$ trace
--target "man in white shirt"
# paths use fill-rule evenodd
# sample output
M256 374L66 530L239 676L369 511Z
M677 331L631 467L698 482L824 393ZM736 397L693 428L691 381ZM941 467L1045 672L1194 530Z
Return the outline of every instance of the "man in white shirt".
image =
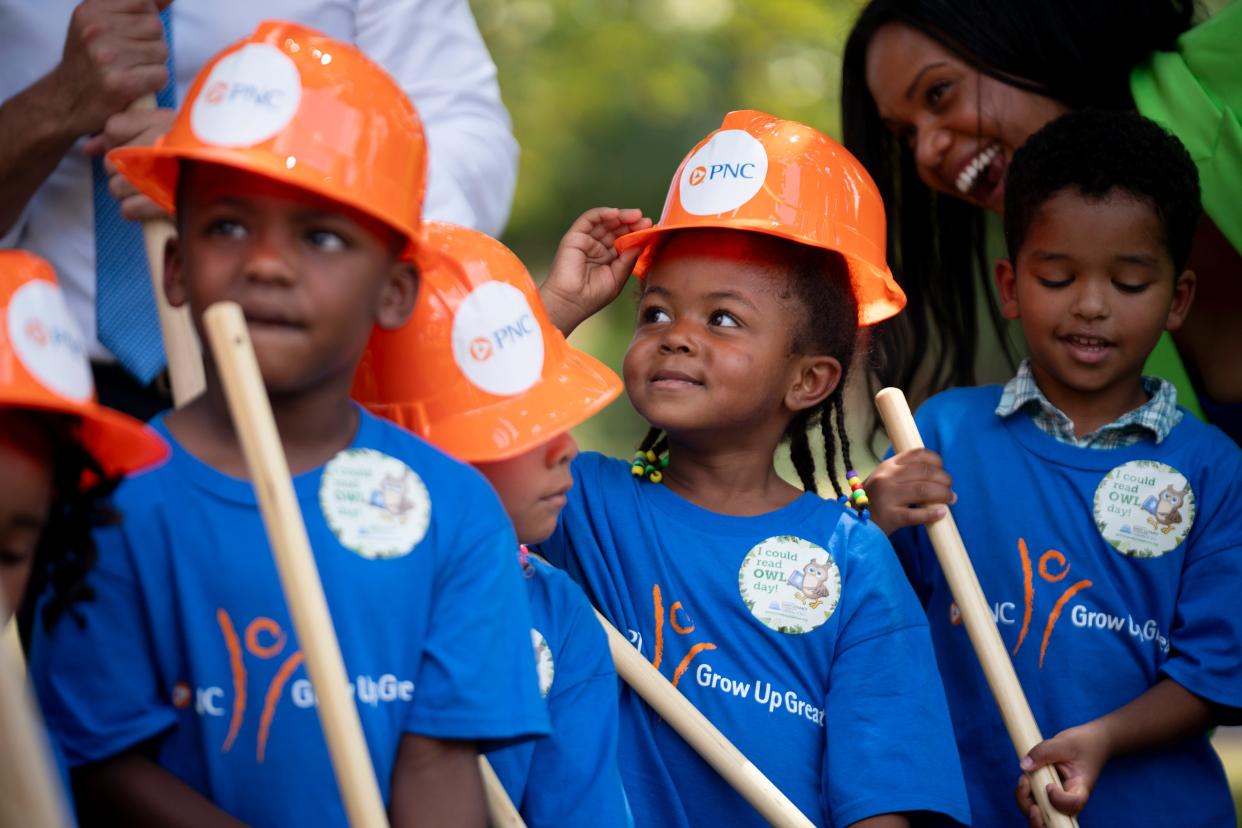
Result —
M25 248L50 260L58 274L72 315L84 335L97 375L101 401L147 416L168 404L154 384L144 387L116 365L112 354L98 341L96 325L96 246L91 157L122 143L149 143L171 120L170 111L124 112L132 101L161 89L167 77L165 35L159 14L171 15L172 64L177 100L182 98L200 67L225 46L253 31L263 19L286 19L310 25L334 37L354 43L395 77L417 107L428 136L430 167L424 217L456 222L499 236L507 219L516 178L517 145L499 93L495 68L465 0L156 0L0 0L0 235L0 246ZM122 200L122 213L130 219L143 217L155 206L136 196ZM110 181L112 193L123 197L128 193L118 177Z

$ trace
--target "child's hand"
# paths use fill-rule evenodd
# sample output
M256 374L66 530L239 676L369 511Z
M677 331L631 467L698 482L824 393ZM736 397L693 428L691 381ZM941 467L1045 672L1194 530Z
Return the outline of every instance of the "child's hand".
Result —
M601 207L588 210L575 221L558 246L549 274L540 287L540 294L552 322L567 336L583 321L608 304L620 293L641 251L641 247L618 253L612 245L619 236L650 227L653 222L638 209Z
M1053 765L1062 778L1064 791L1057 790L1052 784L1048 785L1048 796L1053 807L1065 814L1075 817L1083 809L1102 769L1112 755L1104 728L1096 721L1067 729L1035 746L1020 763L1025 773L1046 765ZM1015 795L1019 809L1026 815L1032 828L1043 828L1043 820L1033 795L1029 778L1024 774L1019 780Z
M956 501L951 478L943 469L943 464L939 455L927 449L912 449L897 454L881 463L864 482L870 504L872 520L887 534L907 526L930 523L944 516L946 508L942 504L950 504Z

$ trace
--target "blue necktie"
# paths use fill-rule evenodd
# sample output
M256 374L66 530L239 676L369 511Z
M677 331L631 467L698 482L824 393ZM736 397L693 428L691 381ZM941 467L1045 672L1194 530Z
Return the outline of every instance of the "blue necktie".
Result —
M145 386L159 374L166 362L141 225L122 218L117 201L108 192L108 179L101 156L92 159L96 263L96 317L99 342L115 355L123 368ZM168 83L156 95L159 107L176 107L171 30L171 9L165 9L160 15L168 48Z

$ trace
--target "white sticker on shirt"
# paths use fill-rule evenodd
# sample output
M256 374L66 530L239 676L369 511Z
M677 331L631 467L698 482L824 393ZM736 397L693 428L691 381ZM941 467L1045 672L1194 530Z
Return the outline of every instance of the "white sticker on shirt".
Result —
M19 361L36 380L53 392L75 402L85 402L91 398L94 388L84 340L70 316L62 293L56 285L44 280L33 280L19 287L10 298L7 317L7 325L11 346Z
M298 110L302 92L300 73L291 58L275 47L265 44L248 44L215 64L191 107L190 126L196 137L205 143L229 147L253 146L274 136L286 127Z
M1125 463L1111 470L1100 482L1095 492L1093 508L1096 525L1104 539L1119 552L1130 557L1143 558L1160 557L1175 549L1186 537L1193 525L1195 514L1195 496L1186 477L1169 465L1149 460L1140 460Z
M552 651L545 638L540 631L532 627L531 632L540 692L545 699L548 695L554 679L555 667Z
M360 448L341 451L325 467L320 486L320 504L328 526L343 546L367 559L388 559L406 556L424 537L429 526L431 506L428 490L418 474L401 460L372 449Z
M822 547L799 537L785 535L771 537L754 546L744 558L738 576L741 598L752 614L767 627L786 634L798 634L812 631L829 619L837 607L841 593L841 579L839 569L829 553Z

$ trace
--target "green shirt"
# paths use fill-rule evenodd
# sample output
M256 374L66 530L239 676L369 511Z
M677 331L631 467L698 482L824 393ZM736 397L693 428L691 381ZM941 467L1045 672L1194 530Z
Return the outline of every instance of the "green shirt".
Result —
M1242 40L1242 3L1234 2L1209 19L1180 36L1176 52L1155 52L1131 73L1131 89L1139 113L1164 125L1185 144L1199 171L1203 208L1236 250L1242 251L1242 73L1239 69L1238 45ZM1144 371L1172 381L1177 387L1182 405L1202 417L1184 367L1167 332L1149 358Z

